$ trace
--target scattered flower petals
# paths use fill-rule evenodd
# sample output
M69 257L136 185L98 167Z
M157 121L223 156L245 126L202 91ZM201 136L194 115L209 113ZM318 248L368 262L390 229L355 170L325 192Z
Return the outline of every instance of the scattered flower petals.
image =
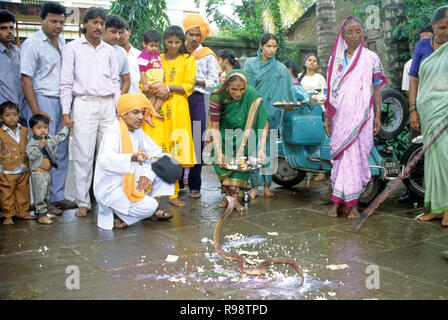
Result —
M332 270L340 270L349 268L350 267L346 264L341 264L339 265L329 265L325 267Z
M166 259L167 262L175 262L177 261L179 257L175 255L168 255Z

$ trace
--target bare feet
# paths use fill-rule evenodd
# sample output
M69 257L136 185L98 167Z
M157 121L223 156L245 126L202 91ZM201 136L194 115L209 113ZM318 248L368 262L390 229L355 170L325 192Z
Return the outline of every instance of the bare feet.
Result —
M235 199L235 203L234 210L240 212L247 211L247 208L240 203L239 200Z
M229 204L226 198L224 198L224 200L218 203L218 207L221 208L226 208Z
M170 199L170 204L171 204L176 207L185 207L186 203L182 201L177 198L172 198L174 199Z
M424 215L418 218L419 221L429 221L438 219L442 219L443 218L442 214L434 214L431 213Z
M250 193L250 198L253 199L254 199L259 196L258 187L253 187Z
M448 211L441 214L434 214L430 213L422 216L417 219L420 221L426 221L437 220L441 219L442 221L441 223L443 227L448 227Z
M269 190L270 189L265 189L264 193L264 197L268 198L270 197L274 197L274 193Z
M18 218L26 220L34 220L38 219L38 217L30 215L31 214L27 214L27 215L19 217Z
M88 212L88 208L84 206L82 206L75 212L75 216L80 217L86 217Z
M357 205L354 206L350 208L350 212L348 216L346 217L349 219L359 219L360 217L360 213L359 213Z
M4 225L13 225L14 223L12 219L12 217L6 217L3 222Z
M442 224L443 227L448 227L448 211L447 211L443 213L443 217Z
M334 203L333 206L329 212L328 215L329 216L333 218L338 218L339 216L339 212L338 214L339 206L341 206L337 203Z

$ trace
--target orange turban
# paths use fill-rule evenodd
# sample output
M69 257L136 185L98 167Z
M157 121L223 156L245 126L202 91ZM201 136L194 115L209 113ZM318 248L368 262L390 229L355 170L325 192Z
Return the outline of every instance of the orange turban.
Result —
M125 114L135 109L148 108L150 107L150 103L149 101L144 94L140 93L137 93L133 94L127 94L121 95L119 99L118 98L117 109L120 116Z
M201 42L202 42L210 35L211 31L209 27L209 24L198 14L193 14L189 13L191 14L187 14L183 21L183 24L185 32L187 32L192 29L198 27L199 27L201 34Z
M145 108L147 111L150 107L150 103L144 94L123 94L119 99L117 105L118 114L121 116L133 110ZM141 201L145 195L144 191L139 191L135 189L135 171L131 174L123 175L123 190L130 202L133 203ZM122 144L122 153L134 153L132 142L129 134L129 130L124 120L120 117L120 128Z

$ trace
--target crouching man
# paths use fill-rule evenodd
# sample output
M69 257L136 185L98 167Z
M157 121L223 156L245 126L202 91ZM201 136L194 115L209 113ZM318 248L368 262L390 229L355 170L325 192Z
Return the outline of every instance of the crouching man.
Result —
M124 228L141 220L152 217L158 220L168 220L173 216L162 210L158 210L158 203L154 197L174 195L174 184L169 184L158 178L152 170L150 165L142 161L162 157L162 149L149 137L141 129L146 110L150 107L149 100L142 94L125 94L119 98L117 108L120 119L110 126L105 132L97 159L94 180L94 193L99 207L98 216L98 227L103 229ZM151 191L149 196L145 195L144 190L151 184Z

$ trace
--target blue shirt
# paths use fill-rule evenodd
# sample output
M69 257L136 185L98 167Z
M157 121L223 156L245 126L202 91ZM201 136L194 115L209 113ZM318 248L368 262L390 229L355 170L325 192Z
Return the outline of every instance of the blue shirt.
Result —
M420 66L424 60L428 57L434 52L433 48L431 44L431 38L427 38L419 41L414 52L414 54L412 58L412 64L409 73L409 75L415 77L415 78L419 78L418 74Z
M0 104L4 102L9 101L13 102L20 107L22 103L23 99L23 94L21 86L20 75L20 68L19 53L15 45L11 43L9 51L4 45L0 43Z
M32 78L35 93L40 95L54 97L59 97L60 93L60 78L62 59L61 54L66 42L61 34L58 39L60 53L45 34L41 28L40 30L25 40L21 48L21 65L20 72Z

